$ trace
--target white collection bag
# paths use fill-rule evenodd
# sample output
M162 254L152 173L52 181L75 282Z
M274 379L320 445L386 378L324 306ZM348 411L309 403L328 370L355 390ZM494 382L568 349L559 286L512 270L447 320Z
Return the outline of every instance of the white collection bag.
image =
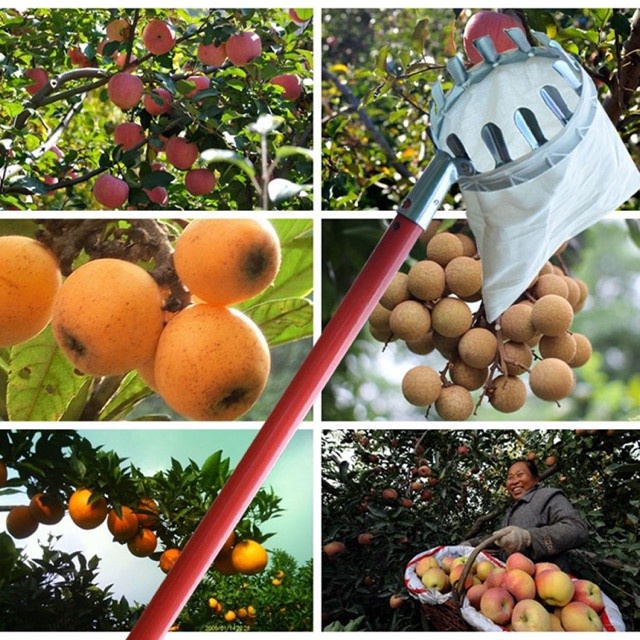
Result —
M458 64L449 65L457 82L446 95L435 86L432 125L434 142L439 149L446 149L454 137L453 154L459 156L461 145L476 172L472 175L460 175L458 180L466 205L468 222L474 234L483 265L483 299L488 320L492 322L524 292L544 264L564 242L612 212L640 189L640 174L598 99L596 87L582 67L555 43L542 34L536 34L544 46L530 47L519 30L506 30L518 45L518 50L497 55L491 42L484 42L485 61L466 71Z

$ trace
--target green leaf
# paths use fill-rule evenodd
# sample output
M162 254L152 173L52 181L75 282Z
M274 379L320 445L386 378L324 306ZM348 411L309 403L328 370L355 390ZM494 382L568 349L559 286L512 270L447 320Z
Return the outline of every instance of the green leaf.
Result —
M201 153L201 158L204 163L215 162L224 162L232 164L240 168L251 177L255 177L255 170L249 161L239 154L232 151L220 149L207 149Z
M286 179L278 178L273 178L268 185L268 190L269 198L272 202L277 203L291 198L310 188L310 185L299 185Z
M430 36L429 19L427 18L422 18L415 26L411 38L411 45L414 52L421 56L424 54L424 46L425 40Z
M117 390L102 409L98 417L99 421L110 421L123 419L133 408L140 401L154 393L142 379L136 371L132 371L125 376Z
M313 154L312 150L301 147L295 146L282 146L276 150L275 158L279 160L293 155L301 155L305 156L308 160L313 160Z
M160 186L165 187L175 180L175 178L171 173L164 171L152 171L144 176L144 177L141 181L141 185L143 188L150 189Z
M60 421L74 421L79 419L82 414L94 382L93 378L87 377L79 391L71 401L63 414L60 418Z
M71 401L78 393L86 380L85 376L77 374L72 364L59 348L53 337L50 326L34 338L11 349L11 366L7 395L7 407L9 419L14 421L23 420L54 421L60 419Z
M273 347L311 336L313 332L313 307L311 302L305 299L295 299L278 300L251 307L246 313L260 328L270 346Z

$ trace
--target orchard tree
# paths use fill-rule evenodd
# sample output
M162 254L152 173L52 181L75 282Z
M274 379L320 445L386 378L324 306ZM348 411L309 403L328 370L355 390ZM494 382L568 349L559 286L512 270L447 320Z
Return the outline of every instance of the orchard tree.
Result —
M66 517L83 530L105 528L115 544L126 546L132 557L146 558L158 567L158 572L168 573L180 552L231 474L230 460L220 451L213 452L201 466L192 461L185 465L173 458L170 467L148 476L113 451L106 451L72 431L3 431L0 435L0 464L6 475L0 494L12 498L12 504L0 508L7 513L6 532L0 533L0 556L2 595L0 602L4 630L129 630L142 608L130 606L125 599L114 601L109 589L100 589L94 584L99 572L99 558L86 559L80 552L65 553L55 550L55 525ZM269 549L267 541L274 533L264 531L283 510L280 499L271 488L262 487L255 496L180 618L184 629L204 630L207 626L221 624L228 629L247 625L261 630L311 629L311 564L300 567L286 552ZM51 528L50 540L42 546L42 559L26 558L19 550L20 542L47 528ZM226 607L218 618L208 600L215 592ZM235 625L226 625L231 622L230 610L239 618ZM276 615L281 608L289 607L288 615Z
M396 209L407 194L415 178L427 165L434 152L428 136L428 108L431 86L438 78L445 77L444 62L459 52L463 53L463 30L476 10L414 9L340 9L323 11L323 206L332 210ZM640 43L640 10L608 9L548 9L500 10L504 19L520 20L529 34L533 30L547 34L576 56L598 86L603 105L632 156L638 164L638 123L636 117L640 71L637 54ZM465 208L459 192L455 186L443 204L443 208ZM637 209L637 199L631 199L627 206L632 210Z
M336 630L351 629L380 631L421 630L420 604L403 587L404 568L415 555L441 545L454 545L474 536L488 537L500 527L501 519L510 501L504 486L510 460L526 458L536 462L543 485L561 488L589 524L589 541L584 547L570 552L574 574L593 581L620 607L628 632L640 626L638 593L637 530L640 514L636 488L640 479L640 433L621 429L599 430L450 430L338 429L324 432L322 455L322 595L323 628Z
M312 69L311 9L137 9L115 10L46 9L0 10L0 31L2 87L0 91L0 205L5 209L163 209L196 210L307 209L311 207Z
M9 420L118 420L128 417L165 419L230 420L247 415L263 420L295 371L296 362L304 355L312 330L311 221L293 219L268 221L235 218L182 221L142 220L89 220L3 221L0 239L4 278L0 291L4 306L0 316L0 379L2 383L2 417Z

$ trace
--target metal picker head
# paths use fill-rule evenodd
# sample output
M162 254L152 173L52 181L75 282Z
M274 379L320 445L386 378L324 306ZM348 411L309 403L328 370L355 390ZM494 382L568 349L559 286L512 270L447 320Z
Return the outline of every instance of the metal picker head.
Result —
M515 47L511 50L498 54L491 37L485 36L473 42L484 60L468 69L458 55L447 62L447 69L454 83L446 94L440 81L432 86L431 134L438 151L450 157L457 170L456 178L465 198L468 219L482 257L484 274L483 297L489 321L494 320L522 293L544 263L560 245L616 208L640 188L640 175L599 102L595 86L581 66L555 42L536 32L540 46L532 46L521 29L505 30Z

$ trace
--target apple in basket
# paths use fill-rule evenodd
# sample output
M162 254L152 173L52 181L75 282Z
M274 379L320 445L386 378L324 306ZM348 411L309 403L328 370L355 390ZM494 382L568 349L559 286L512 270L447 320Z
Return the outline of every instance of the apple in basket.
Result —
M574 582L575 593L574 591L573 601L582 602L588 605L598 614L602 612L605 607L600 588L594 583L585 579L579 579Z
M437 559L433 556L427 556L418 560L415 567L415 572L420 579L428 569L433 568L437 568L439 567Z
M511 620L512 629L515 631L526 631L530 632L541 631L552 631L551 616L541 603L533 599L525 599L516 603L513 609Z
M541 572L535 579L535 584L538 596L544 603L553 606L564 606L572 600L575 590L574 585L569 575L563 571L547 570Z
M442 592L446 591L450 586L450 580L446 573L440 567L431 567L425 571L421 578L423 585L428 588L438 590L436 591Z
M569 603L561 609L561 622L565 631L586 631L597 632L603 630L602 622L596 612L589 606L583 602L578 602L574 601Z
M510 622L515 603L513 598L506 589L499 587L493 587L487 589L480 599L480 610L483 615L498 625L504 625Z

